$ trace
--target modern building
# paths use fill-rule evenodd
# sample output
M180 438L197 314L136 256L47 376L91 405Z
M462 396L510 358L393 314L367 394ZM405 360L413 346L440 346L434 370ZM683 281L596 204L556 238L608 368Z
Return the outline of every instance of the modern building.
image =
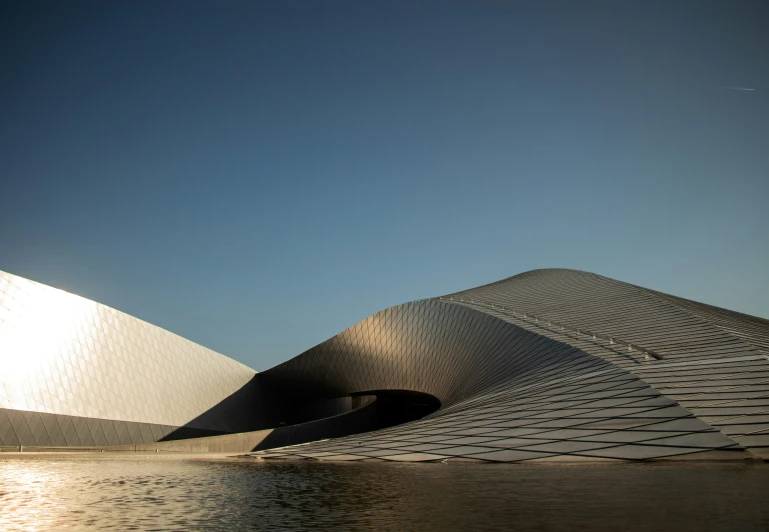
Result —
M586 272L554 269L530 271L498 282L446 296L407 303L381 311L285 363L261 373L164 330L100 304L0 271L0 448L73 448L252 451L259 457L330 460L407 461L482 460L486 461L631 459L724 459L769 458L769 321L675 297Z

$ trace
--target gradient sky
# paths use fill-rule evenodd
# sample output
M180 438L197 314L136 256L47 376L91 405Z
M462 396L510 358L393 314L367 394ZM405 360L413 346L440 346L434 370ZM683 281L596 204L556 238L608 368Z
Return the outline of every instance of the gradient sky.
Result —
M769 3L762 1L517 2L513 1L103 2L24 2L0 6L0 269L93 299L160 326L261 370L294 356L385 307L495 281L533 268L564 267L591 271L669 293L769 318Z

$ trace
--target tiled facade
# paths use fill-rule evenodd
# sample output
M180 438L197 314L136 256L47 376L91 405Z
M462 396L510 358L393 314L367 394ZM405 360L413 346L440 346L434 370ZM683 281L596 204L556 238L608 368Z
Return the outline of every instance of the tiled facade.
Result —
M428 394L440 401L441 409L417 421L366 433L255 453L263 458L420 461L465 460L506 461L533 460L660 459L694 457L766 457L769 446L769 321L704 305L588 273L569 270L536 270L485 286L441 297L404 304L379 312L291 360L259 374L241 364L118 311L12 275L0 273L0 445L118 445L189 436L260 429L280 418L271 414L284 402L315 404L350 395L376 395L376 391L403 390Z
M485 286L439 298L398 306L379 313L303 354L259 376L299 383L305 389L319 388L333 394L399 387L433 394L440 399L443 408L428 417L406 425L335 440L259 452L262 457L332 460L486 460L503 461L536 460L654 459L696 457L769 457L769 321L677 298L593 274L570 270L536 270Z
M169 435L243 388L257 373L237 362L153 325L87 299L0 271L0 445L101 445L153 441ZM223 432L222 423L215 420L196 425L201 434Z

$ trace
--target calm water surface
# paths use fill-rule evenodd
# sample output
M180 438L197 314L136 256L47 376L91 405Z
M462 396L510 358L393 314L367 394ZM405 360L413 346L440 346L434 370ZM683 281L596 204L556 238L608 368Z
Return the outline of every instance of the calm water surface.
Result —
M769 466L762 464L716 464L508 465L279 462L259 462L245 459L213 460L155 455L52 455L0 456L0 530L299 530L303 529L372 530L708 530L739 531L769 530Z

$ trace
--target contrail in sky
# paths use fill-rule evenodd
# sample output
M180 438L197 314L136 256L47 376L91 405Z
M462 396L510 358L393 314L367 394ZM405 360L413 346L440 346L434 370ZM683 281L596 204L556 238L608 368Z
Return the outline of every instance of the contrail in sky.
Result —
M757 89L753 88L751 88L732 86L727 86L726 89L736 90L745 91L754 91Z

